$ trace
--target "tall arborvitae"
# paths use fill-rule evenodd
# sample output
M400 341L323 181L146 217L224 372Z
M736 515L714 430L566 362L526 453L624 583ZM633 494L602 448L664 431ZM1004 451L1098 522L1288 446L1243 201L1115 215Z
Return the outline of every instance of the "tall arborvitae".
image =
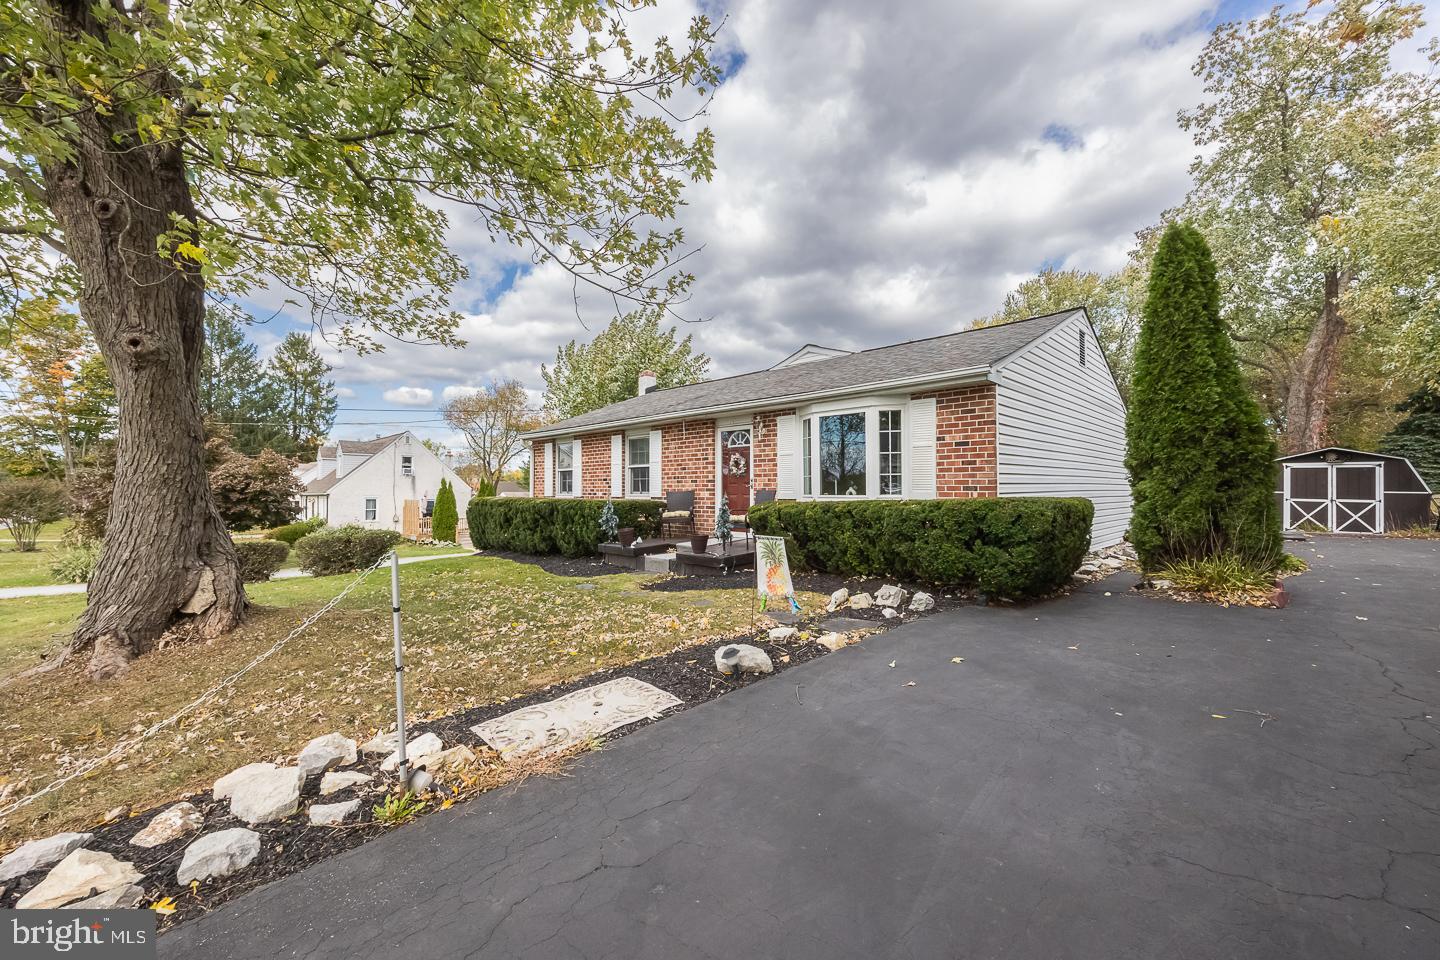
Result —
M1214 262L1202 235L1190 225L1171 225L1163 235L1154 258L1136 353L1128 426L1127 464L1131 473L1135 505L1130 534L1144 567L1150 570L1175 559L1232 551L1251 564L1272 566L1280 556L1279 516L1274 501L1274 439L1241 376L1236 355L1221 318Z
M1164 233L1153 260L1135 357L1127 431L1127 464L1132 480L1134 507L1130 535L1145 569L1152 569L1176 557L1197 555L1209 547L1212 530L1212 511L1221 477L1213 439L1220 409L1214 347L1219 298L1213 262L1198 230L1174 224Z
M431 518L432 538L437 541L448 542L456 542L458 520L457 503L453 488L446 478L442 480L436 496Z

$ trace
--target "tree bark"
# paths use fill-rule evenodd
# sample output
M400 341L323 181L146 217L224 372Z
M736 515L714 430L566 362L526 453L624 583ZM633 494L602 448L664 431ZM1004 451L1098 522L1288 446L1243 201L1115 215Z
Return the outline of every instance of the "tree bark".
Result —
M1285 405L1285 453L1294 453L1316 449L1323 445L1328 422L1329 406L1340 361L1340 347L1347 327L1340 305L1340 297L1347 278L1338 268L1332 268L1324 274L1324 301L1313 325L1305 347L1293 368Z
M102 554L88 587L88 602L66 655L90 654L88 671L95 680L118 676L165 632L182 625L201 637L215 637L241 623L247 607L234 546L212 500L204 464L204 432L198 401L198 372L203 349L204 286L200 274L156 246L177 215L193 223L196 215L181 153L173 147L140 143L123 115L107 117L92 111L78 114L73 158L44 168L46 196L61 225L68 254L82 275L81 315L94 334L115 387L119 410L115 483ZM87 7L66 5L62 15L76 32L89 32Z

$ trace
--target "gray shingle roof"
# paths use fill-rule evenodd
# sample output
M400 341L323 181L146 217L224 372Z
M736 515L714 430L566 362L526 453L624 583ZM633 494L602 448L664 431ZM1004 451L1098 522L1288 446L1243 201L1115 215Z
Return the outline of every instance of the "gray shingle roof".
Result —
M321 477L316 479L307 484L302 493L308 495L316 495L326 493L332 488L339 479L334 470Z
M530 437L554 436L621 422L675 419L696 412L768 401L776 401L858 388L976 368L989 367L1070 318L1077 311L1069 310L1054 314L862 351L774 370L766 370L656 391L552 424L526 435Z

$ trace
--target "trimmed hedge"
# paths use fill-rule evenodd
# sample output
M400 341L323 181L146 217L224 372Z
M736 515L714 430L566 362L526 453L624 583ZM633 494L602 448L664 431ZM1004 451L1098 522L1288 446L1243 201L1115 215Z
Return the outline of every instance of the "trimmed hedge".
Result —
M399 532L389 530L367 529L352 524L336 528L321 530L302 537L295 546L301 569L317 576L322 576L359 570L371 566L404 539Z
M325 526L324 518L315 517L307 520L289 524L272 529L266 535L268 539L280 541L292 547L301 538Z
M991 498L900 501L815 502L776 501L751 507L746 519L757 534L786 537L790 560L801 568L852 576L884 576L949 587L974 587L987 595L1017 599L1043 595L1069 583L1089 547L1094 504L1082 498Z
M290 552L290 546L281 541L273 539L235 541L235 546L242 578L245 583L266 581L283 565Z
M531 554L560 554L571 557L595 555L602 540L599 518L606 500L570 498L493 498L475 497L469 503L467 517L471 541L477 549L511 550ZM663 504L658 500L613 500L621 527L634 527L639 538L651 537L658 531Z

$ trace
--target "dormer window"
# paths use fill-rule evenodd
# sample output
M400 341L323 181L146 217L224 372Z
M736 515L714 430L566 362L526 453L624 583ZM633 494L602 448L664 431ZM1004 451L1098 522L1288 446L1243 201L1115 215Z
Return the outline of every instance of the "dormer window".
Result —
M410 456L401 456L401 473L405 476L413 476L413 458Z

